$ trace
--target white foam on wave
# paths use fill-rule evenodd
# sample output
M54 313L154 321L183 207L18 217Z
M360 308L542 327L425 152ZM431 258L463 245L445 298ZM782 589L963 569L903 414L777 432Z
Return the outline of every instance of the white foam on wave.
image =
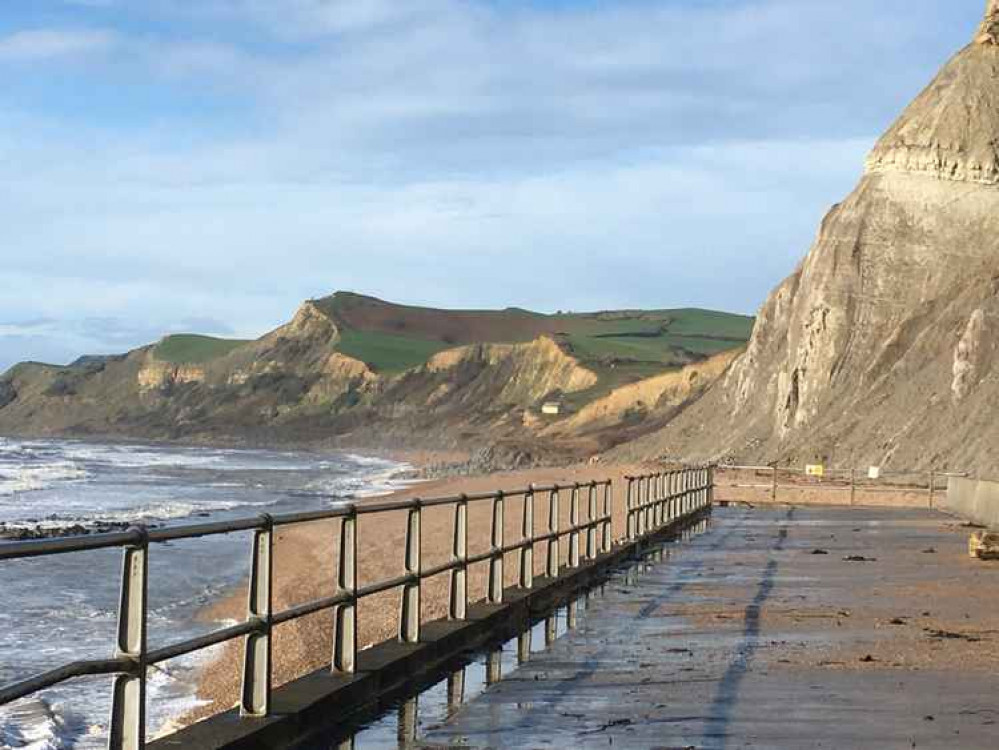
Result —
M350 455L349 459L370 467L379 467L381 471L318 479L306 488L314 493L340 497L369 498L383 496L418 483L422 480L413 479L409 474L414 467L405 463L398 463L386 460Z
M67 443L62 446L64 454L73 460L127 469L204 469L222 472L251 470L262 471L304 470L314 465L303 461L292 454L247 450L179 447L175 446L161 447L142 445L108 445Z
M72 461L59 461L51 463L38 465L0 465L0 496L12 496L20 493L37 491L47 489L60 482L77 482L85 480L91 476L89 472Z
M97 510L87 515L53 514L41 519L11 520L6 522L6 526L11 529L24 528L36 528L46 530L55 530L78 525L96 525L159 522L165 522L183 519L202 514L236 509L246 506L245 501L235 501L214 500L201 502L171 501L140 506L119 510ZM265 507L277 504L280 500L254 503L253 507Z
M17 748L32 750L62 750L73 745L67 735L64 721L47 701L35 698L23 700L4 708L0 708L0 750L10 750Z

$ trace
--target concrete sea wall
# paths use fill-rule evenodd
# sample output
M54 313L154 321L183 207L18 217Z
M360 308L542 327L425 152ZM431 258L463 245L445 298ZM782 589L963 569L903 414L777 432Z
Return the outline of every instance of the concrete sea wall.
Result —
M968 520L986 526L991 529L999 530L999 482L955 477L950 477L945 501L941 504L941 508Z

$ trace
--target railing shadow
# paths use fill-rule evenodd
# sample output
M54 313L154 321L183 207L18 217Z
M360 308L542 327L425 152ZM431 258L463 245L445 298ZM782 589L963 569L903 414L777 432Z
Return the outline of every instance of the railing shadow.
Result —
M776 559L770 559L765 568L756 593L751 603L746 607L744 615L745 621L742 640L732 661L722 678L706 719L705 736L720 739L722 748L727 746L730 726L738 700L742 682L750 668L756 651L759 647L760 617L762 608L772 593L779 564ZM787 538L787 526L780 526L775 544L770 549L771 553L782 550ZM787 509L784 521L792 520L794 507Z

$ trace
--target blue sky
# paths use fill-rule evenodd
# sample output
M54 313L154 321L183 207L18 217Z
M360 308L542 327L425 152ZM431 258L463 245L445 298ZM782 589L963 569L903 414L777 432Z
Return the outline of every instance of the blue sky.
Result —
M0 370L20 359L66 362L80 354L122 351L179 330L253 337L287 320L301 300L345 288L415 304L488 307L514 305L543 310L697 305L751 313L807 251L823 213L853 187L869 146L947 58L968 41L985 5L978 0L231 0L3 0L0 17Z

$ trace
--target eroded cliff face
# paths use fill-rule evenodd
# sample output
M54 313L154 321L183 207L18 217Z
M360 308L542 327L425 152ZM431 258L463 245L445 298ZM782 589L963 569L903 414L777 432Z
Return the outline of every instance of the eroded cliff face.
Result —
M992 0L974 42L953 58L873 148L858 188L826 215L815 243L799 268L771 294L758 316L752 340L722 381L662 431L623 451L635 454L771 461L823 460L844 465L872 464L999 471L999 429L981 418L980 408L999 404L999 388L994 375L999 255L999 0Z
M86 434L244 442L338 443L379 446L454 446L461 438L488 432L489 438L528 438L534 433L524 430L522 416L546 398L583 391L597 384L597 377L547 337L520 344L488 344L460 347L437 354L424 365L397 375L382 375L336 349L340 334L336 324L312 303L305 303L290 322L258 340L200 364L178 364L158 359L156 346L136 350L125 357L84 367L19 366L1 381L0 432L39 434Z
M163 392L176 385L188 383L199 383L205 381L205 371L203 367L191 365L178 365L159 361L149 354L145 363L136 375L136 380L139 390L144 393L155 392Z
M738 353L734 351L716 355L702 362L615 389L605 396L586 405L574 414L545 428L544 434L554 436L582 436L591 432L612 429L620 425L637 422L642 423L658 414L681 407L704 391L724 373Z
M493 406L530 406L552 394L580 392L597 384L597 376L563 351L550 337L542 336L532 342L523 344L481 344L448 350L433 356L422 370L428 375L444 376L431 398L432 403L440 401L459 391L488 390Z

